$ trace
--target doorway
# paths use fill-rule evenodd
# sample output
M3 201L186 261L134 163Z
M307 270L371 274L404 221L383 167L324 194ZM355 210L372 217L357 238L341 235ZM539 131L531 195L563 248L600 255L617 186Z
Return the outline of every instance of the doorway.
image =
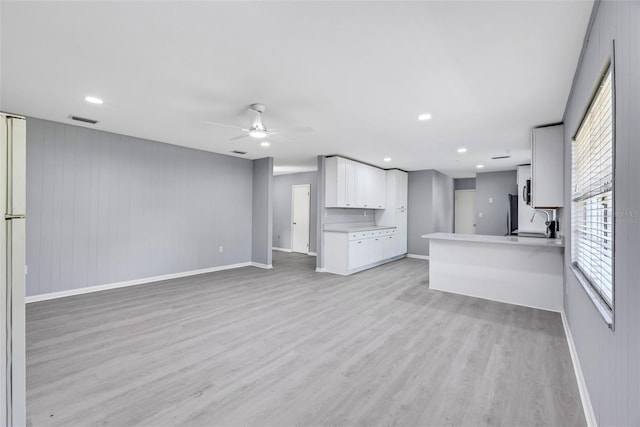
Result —
M310 224L310 184L304 184L302 185L292 185L292 206L291 245L292 252L309 254Z
M455 225L454 232L464 234L475 234L476 226L475 214L476 208L476 190L455 190Z

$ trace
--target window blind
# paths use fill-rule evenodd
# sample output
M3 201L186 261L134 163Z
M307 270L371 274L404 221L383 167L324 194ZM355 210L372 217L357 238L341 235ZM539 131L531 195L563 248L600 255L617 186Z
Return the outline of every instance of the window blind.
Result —
M613 116L611 70L610 66L605 73L573 141L572 150L572 262L609 307L613 309L614 271L614 249L613 148Z

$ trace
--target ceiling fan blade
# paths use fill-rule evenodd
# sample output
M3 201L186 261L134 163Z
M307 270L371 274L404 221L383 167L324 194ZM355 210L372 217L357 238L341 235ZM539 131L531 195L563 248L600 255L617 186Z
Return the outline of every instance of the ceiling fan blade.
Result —
M202 123L212 125L225 127L243 130L243 128L236 126L218 123L214 122L204 121L200 121L200 123Z
M250 136L247 134L243 134L229 139L230 140L236 140L248 137Z
M312 132L313 130L313 128L309 126L303 126L299 127L292 128L287 132L301 132L299 133L306 132Z

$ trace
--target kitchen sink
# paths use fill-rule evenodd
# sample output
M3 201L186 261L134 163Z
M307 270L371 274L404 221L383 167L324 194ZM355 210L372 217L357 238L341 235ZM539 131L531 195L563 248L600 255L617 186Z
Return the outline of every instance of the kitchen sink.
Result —
M547 238L545 234L544 233L530 232L519 232L518 235L518 237L526 237L543 238Z

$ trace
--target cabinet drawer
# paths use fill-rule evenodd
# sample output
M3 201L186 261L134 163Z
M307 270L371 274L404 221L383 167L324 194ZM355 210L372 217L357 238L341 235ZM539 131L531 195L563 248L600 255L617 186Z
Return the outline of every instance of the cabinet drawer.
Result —
M368 231L364 231L366 232L355 232L349 233L349 240L353 240L364 239L370 237L371 237Z

